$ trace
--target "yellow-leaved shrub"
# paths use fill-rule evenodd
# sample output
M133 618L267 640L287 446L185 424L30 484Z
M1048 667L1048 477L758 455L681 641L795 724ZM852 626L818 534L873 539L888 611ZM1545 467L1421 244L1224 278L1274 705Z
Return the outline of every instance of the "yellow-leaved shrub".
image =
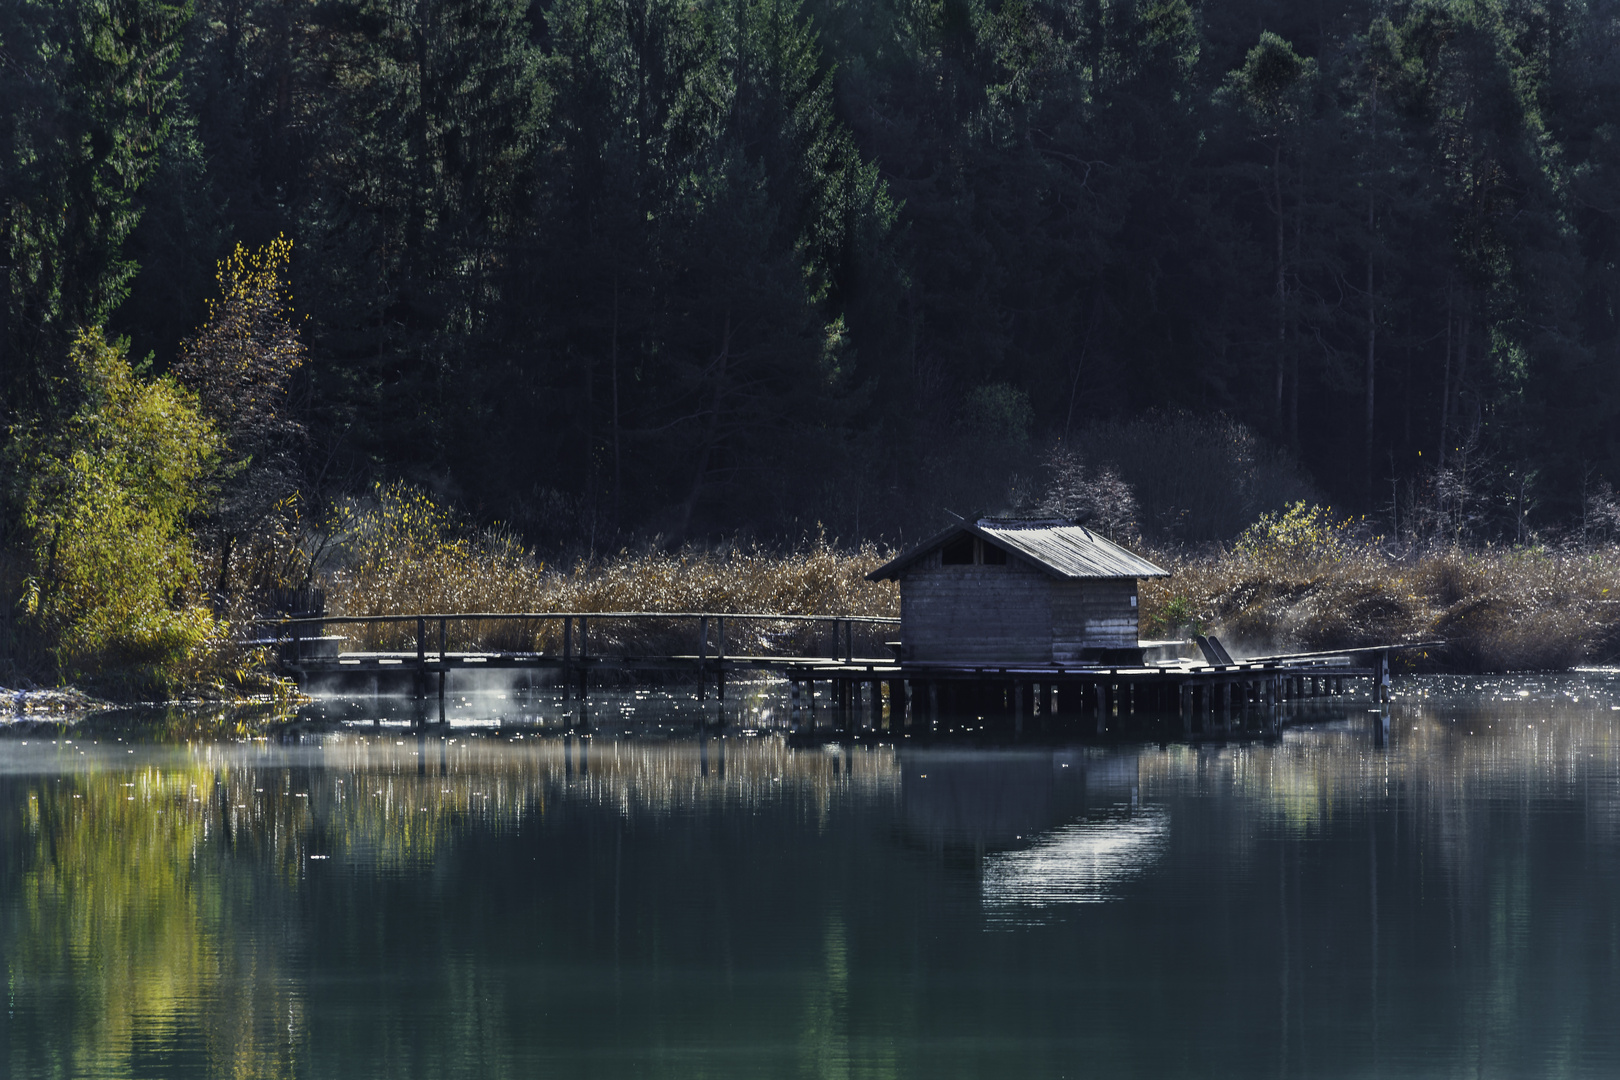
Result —
M132 371L122 342L108 342L97 328L80 332L71 346L72 386L63 388L80 402L67 422L48 428L38 423L18 429L12 447L25 488L21 501L31 571L24 584L23 607L35 630L47 642L61 677L141 693L165 693L194 665L216 631L212 612L194 596L196 569L187 521L201 504L203 480L218 458L219 440L212 424L200 413L194 396L166 377L146 381Z

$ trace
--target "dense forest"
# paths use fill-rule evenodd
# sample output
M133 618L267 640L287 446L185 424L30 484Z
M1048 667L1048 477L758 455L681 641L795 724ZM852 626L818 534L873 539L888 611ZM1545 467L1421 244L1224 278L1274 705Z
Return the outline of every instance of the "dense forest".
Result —
M316 500L400 478L541 545L724 535L912 535L957 512L1016 505L1044 460L1151 487L1149 456L1232 482L1311 492L1395 528L1510 540L1592 519L1620 474L1620 264L1620 2L1567 0L1055 0L2 0L0 7L0 402L7 430L50 430L83 410L82 330L99 327L143 378L186 373L226 259L281 244L301 362L290 366L276 466ZM1143 527L1195 542L1224 531L1148 496ZM26 456L7 454L13 512Z

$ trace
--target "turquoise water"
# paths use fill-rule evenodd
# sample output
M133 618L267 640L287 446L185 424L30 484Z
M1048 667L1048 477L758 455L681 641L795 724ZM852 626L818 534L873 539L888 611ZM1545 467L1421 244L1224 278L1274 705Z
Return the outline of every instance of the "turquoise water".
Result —
M699 733L692 702L653 693L592 699L598 726L590 738L513 725L549 717L550 703L489 695L450 702L450 726L413 730L397 704L326 703L288 727L245 721L229 735L186 716L106 716L75 726L15 723L0 730L0 957L8 995L0 1019L0 1069L21 1077L1615 1076L1620 1061L1620 676L1595 671L1571 676L1407 682L1386 720L1360 704L1323 707L1274 742L794 746L769 729L769 694L734 703L758 728Z

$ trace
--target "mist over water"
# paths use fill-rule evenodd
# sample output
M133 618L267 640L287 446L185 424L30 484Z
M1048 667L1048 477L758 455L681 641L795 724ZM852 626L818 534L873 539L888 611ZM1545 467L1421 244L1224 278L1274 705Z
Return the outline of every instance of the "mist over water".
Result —
M1358 704L1317 711L1273 742L793 746L769 725L779 704L764 690L732 693L726 733L697 728L716 704L656 691L592 692L590 737L550 727L563 703L548 693L464 694L446 701L447 726L410 727L414 701L324 701L261 737L200 737L195 729L127 718L0 729L0 955L9 995L0 1019L0 1072L20 1077L411 1076L1607 1076L1620 1072L1620 737L1620 674L1596 670L1572 675L1405 681L1387 721Z

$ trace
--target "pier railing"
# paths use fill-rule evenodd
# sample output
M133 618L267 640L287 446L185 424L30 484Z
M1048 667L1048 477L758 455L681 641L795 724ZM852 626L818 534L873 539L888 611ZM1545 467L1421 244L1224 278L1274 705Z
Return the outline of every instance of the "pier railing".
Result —
M455 652L530 653L576 659L610 656L689 656L720 659L729 655L848 660L857 656L882 657L890 655L885 643L901 623L898 617L767 613L703 612L550 611L546 612L477 612L289 617L261 620L279 638L290 642L335 636L345 637L344 651L414 653L419 660L434 660Z

